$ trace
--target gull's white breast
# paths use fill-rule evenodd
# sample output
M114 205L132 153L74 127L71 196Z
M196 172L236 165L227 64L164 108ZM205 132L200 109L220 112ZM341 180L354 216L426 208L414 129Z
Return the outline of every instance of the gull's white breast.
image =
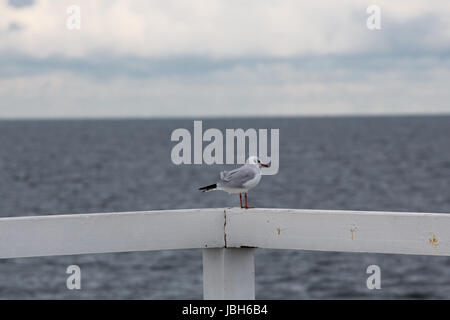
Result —
M257 186L261 179L261 173L257 173L254 178L250 180L245 183L244 182L244 187L248 190L249 190Z

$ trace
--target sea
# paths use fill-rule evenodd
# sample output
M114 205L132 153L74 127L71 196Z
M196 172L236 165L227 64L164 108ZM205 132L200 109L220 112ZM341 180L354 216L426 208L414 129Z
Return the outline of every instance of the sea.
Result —
M171 151L175 144L170 138L174 129L185 128L193 132L193 120L202 120L203 129L279 129L279 171L276 175L264 176L258 186L249 193L249 204L256 207L426 212L450 213L450 116L344 117L180 119L0 120L0 217L157 210L239 206L239 197L221 192L200 193L197 188L216 182L220 170L234 168L238 165L175 165L171 158ZM0 299L202 299L202 249L176 250L8 259L0 259ZM450 299L450 257L257 249L255 250L256 299ZM69 290L66 285L68 265L78 265L81 270L81 290ZM367 267L376 264L381 270L381 289L369 289Z

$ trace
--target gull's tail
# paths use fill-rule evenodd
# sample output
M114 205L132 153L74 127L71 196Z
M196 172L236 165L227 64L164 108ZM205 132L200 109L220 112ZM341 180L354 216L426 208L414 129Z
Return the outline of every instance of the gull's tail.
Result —
M204 187L202 187L197 190L200 190L204 192L210 191L215 189L217 188L217 184L211 184L213 185L209 185Z

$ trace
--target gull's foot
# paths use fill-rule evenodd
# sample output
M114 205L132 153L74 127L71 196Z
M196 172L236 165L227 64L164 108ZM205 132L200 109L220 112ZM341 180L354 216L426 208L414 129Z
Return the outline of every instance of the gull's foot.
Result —
M256 207L249 206L245 206L241 208L246 209L251 209Z

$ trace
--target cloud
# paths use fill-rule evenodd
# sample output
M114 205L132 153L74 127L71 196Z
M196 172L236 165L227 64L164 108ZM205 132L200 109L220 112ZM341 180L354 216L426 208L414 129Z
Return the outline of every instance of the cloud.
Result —
M67 8L73 1L64 0L60 1L42 0L28 11L0 8L6 12L6 24L11 19L27 27L26 31L13 38L0 39L2 51L13 51L39 57L59 55L71 57L85 57L99 50L121 55L136 55L142 57L161 57L185 55L205 56L219 59L246 56L290 57L304 55L348 54L367 53L375 51L390 52L412 47L422 50L430 48L431 43L434 50L449 49L450 5L444 1L412 0L401 4L390 1L378 1L382 14L382 31L371 32L366 27L368 1L344 0L337 2L321 0L305 2L295 0L267 1L249 0L244 3L234 0L227 1L217 0L119 1L101 0L80 3L82 29L71 31L66 28Z
M410 64L406 60L402 65L394 62L384 66L384 70L380 72L373 68L351 68L330 62L319 71L313 65L304 69L289 63L267 63L250 66L243 64L227 68L211 70L207 73L159 75L146 77L131 77L121 73L101 80L84 74L58 70L45 74L14 76L0 79L0 108L4 117L77 117L188 116L282 115L371 114L426 113L448 112L450 74L449 61L444 61L446 67L440 68L434 59L413 60L418 68L409 68ZM15 108L7 108L8 104Z
M448 86L450 79L450 4L444 1L432 0L411 0L407 2L380 0L382 30L372 32L366 28L366 8L373 2L361 0L342 0L338 2L319 0L305 2L296 0L262 1L214 0L120 1L104 0L79 2L81 10L81 30L67 30L67 7L77 3L71 0L41 1L0 1L0 117L52 117L137 116L224 115L277 115L416 113L450 112Z
M7 29L8 32L14 32L23 30L25 28L22 25L15 22L10 22Z
M8 0L8 5L15 8L21 8L28 7L34 5L35 1L33 0Z

